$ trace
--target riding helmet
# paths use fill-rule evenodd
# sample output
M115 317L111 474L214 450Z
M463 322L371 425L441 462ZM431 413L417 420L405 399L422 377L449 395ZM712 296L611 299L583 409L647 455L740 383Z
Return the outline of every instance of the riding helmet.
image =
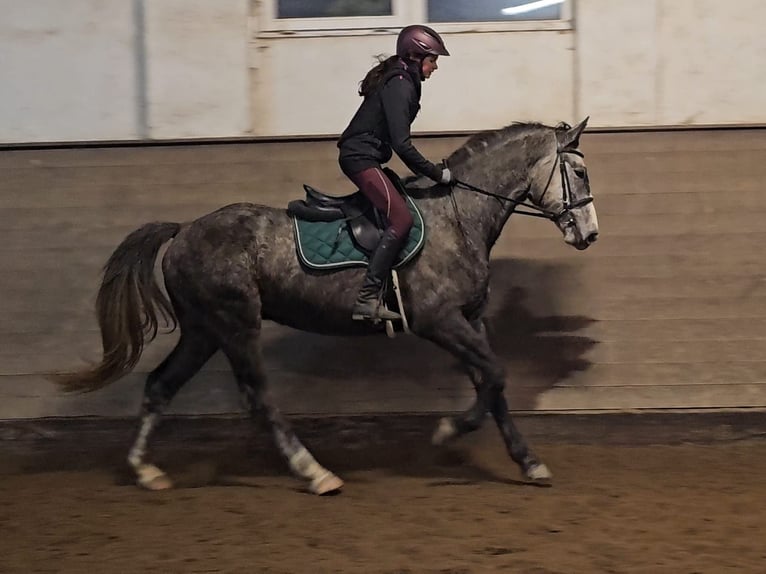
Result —
M417 59L421 59L429 55L438 56L450 56L449 52L439 34L431 28L423 25L411 25L402 29L398 35L396 52L398 56L403 58L414 57Z

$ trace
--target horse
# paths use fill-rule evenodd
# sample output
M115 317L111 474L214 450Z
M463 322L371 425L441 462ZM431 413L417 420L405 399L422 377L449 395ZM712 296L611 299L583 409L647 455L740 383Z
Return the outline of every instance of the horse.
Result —
M127 458L140 486L154 491L173 487L166 472L148 461L148 441L175 394L220 349L226 356L252 419L264 419L289 469L306 483L309 491L319 495L340 491L344 481L319 463L299 439L268 391L259 340L264 319L305 331L337 335L383 335L380 324L352 320L351 308L364 271L357 267L330 272L307 269L298 259L291 217L286 210L249 203L235 203L185 223L150 222L131 232L112 253L105 266L95 305L104 349L100 364L54 377L64 391L87 392L99 389L132 371L147 344L157 336L161 321L181 332L176 346L146 378L138 431ZM516 123L472 136L445 160L458 180L457 186L446 186L415 177L408 180L407 191L422 213L428 232L419 254L398 272L401 294L411 333L434 343L461 361L475 390L475 402L463 413L439 419L432 441L438 446L479 428L490 413L501 434L510 457L530 482L549 482L553 474L533 452L514 423L504 393L506 375L488 340L484 317L489 295L490 251L510 216L523 205L556 224L566 243L582 251L598 238L598 222L583 155L577 148L588 118L573 127L563 123L553 127L537 123ZM166 295L155 278L154 269L161 247L169 242L161 263Z

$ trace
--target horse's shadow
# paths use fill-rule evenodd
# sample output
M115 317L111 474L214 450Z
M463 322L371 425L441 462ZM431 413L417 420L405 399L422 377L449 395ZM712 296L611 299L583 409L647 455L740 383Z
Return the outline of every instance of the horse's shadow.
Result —
M461 406L473 391L458 362L432 344L414 337L401 336L389 341L374 337L323 337L285 329L276 337L265 341L264 353L273 372L298 380L305 377L324 393L324 400L349 401L352 394L363 398L360 411L387 410L386 396L394 394L416 401L425 397L451 397L451 401L438 401L435 405L419 404L417 409L407 409L406 398L400 399L392 410L452 410ZM493 348L508 371L507 393L513 410L533 410L539 395L576 372L587 370L591 364L583 355L598 342L589 337L575 334L595 321L587 316L562 315L560 302L572 292L571 282L576 280L577 268L534 261L501 259L493 261L490 306L487 313L489 337ZM288 412L294 397L287 391L281 401ZM301 402L299 411L308 406Z

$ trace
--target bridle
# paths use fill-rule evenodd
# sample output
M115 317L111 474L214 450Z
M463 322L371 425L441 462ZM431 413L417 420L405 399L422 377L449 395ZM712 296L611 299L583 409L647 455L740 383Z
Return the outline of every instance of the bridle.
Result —
M528 202L532 186L529 186L521 192L521 199L516 199L512 197L516 193L512 193L507 196L490 192L460 180L456 180L456 187L468 190L491 197L503 202L508 202L531 211L527 211L519 209L514 209L514 213L548 219L560 224L564 219L563 226L574 226L574 219L571 213L572 210L583 207L594 201L591 195L573 201L571 184L565 165L569 163L564 156L569 153L584 158L583 152L573 148L558 148L557 153L557 159L553 166L545 187L538 200L541 204L550 186L558 165L560 173L562 186L562 207L560 211L554 212Z

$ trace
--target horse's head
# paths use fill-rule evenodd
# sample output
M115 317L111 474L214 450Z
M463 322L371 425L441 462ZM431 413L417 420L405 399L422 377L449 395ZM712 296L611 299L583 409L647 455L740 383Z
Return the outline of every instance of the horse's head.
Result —
M456 187L476 192L476 199L472 201L468 195L463 201L465 207L470 202L474 206L472 226L483 229L491 247L513 211L544 217L554 221L563 234L565 242L581 250L585 249L598 239L598 223L583 154L578 149L579 139L587 124L588 118L573 128L565 124L552 127L537 123L515 123L500 129L480 133L472 137L446 160L458 179ZM500 201L501 209L496 201L487 201L486 195Z
M555 138L550 138L549 148L532 169L530 178L529 199L533 204L549 215L563 233L564 241L580 250L585 249L597 240L599 227L583 154L578 149L580 136L587 126L587 118L573 128L562 124L554 130Z

